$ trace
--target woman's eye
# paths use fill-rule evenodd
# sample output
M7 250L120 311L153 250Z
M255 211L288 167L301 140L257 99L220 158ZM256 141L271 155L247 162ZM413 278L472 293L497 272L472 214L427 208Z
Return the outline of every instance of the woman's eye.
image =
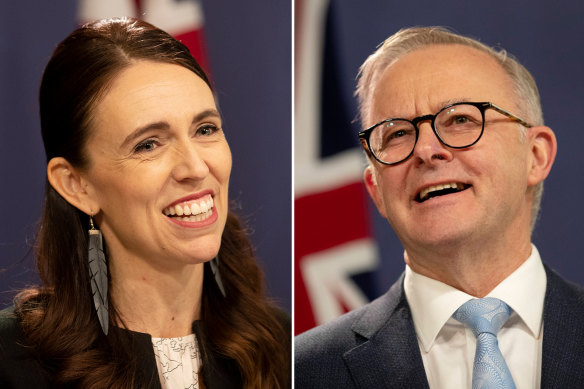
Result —
M212 135L220 131L221 129L215 125L209 124L201 126L197 130L197 135L208 136Z
M154 150L158 145L157 141L153 139L148 139L139 143L134 149L135 152L146 152Z

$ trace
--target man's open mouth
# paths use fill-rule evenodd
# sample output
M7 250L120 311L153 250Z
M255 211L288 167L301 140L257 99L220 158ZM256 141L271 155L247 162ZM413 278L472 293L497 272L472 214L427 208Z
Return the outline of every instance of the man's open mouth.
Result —
M454 183L447 183L443 184L435 185L422 189L415 197L415 201L421 203L431 198L458 192L463 191L471 187L471 185L462 183L452 182Z

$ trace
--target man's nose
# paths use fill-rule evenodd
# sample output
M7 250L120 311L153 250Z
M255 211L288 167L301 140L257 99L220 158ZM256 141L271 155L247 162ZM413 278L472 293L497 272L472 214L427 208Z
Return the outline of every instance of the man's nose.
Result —
M425 121L418 124L419 133L417 142L414 149L413 156L417 164L427 164L431 165L436 163L438 161L448 161L452 159L452 150L442 143L438 138L431 125L431 121Z

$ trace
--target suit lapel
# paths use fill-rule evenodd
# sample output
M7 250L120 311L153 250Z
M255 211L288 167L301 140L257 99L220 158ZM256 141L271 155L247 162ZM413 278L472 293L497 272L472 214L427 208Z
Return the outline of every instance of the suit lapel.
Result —
M416 337L410 310L403 291L403 275L384 296L370 304L360 319L356 321L352 328L360 344L344 354L344 360L358 388L391 388L404 387L429 388Z
M344 353L345 363L357 387L364 388L391 388L406 387L429 388L423 365L409 307L405 298L402 276L385 295L370 304L360 319L355 322L353 329L358 345ZM568 282L546 267L547 280L546 295L544 305L544 332L543 343L541 388L569 388L584 387L584 361L581 357L584 353L584 288Z
M584 363L581 357L584 353L584 293L581 287L566 282L546 266L547 281L546 294L544 305L544 329L542 359L542 367L541 388L567 388L584 387Z

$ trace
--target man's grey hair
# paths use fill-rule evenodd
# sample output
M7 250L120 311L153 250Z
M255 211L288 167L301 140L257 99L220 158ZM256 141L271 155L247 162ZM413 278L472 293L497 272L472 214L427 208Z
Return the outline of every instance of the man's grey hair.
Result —
M471 47L487 54L500 64L511 80L519 113L522 118L534 126L544 125L543 115L541 107L539 92L534 79L527 69L503 49L499 50L488 46L474 39L456 34L442 27L417 27L403 29L386 39L377 49L362 65L359 72L357 88L355 94L358 100L360 117L363 128L372 125L370 115L372 100L376 85L386 69L403 56L418 49L431 45L455 44ZM539 212L543 190L543 181L536 186L531 213L531 229L533 230ZM521 126L523 135L527 131Z

